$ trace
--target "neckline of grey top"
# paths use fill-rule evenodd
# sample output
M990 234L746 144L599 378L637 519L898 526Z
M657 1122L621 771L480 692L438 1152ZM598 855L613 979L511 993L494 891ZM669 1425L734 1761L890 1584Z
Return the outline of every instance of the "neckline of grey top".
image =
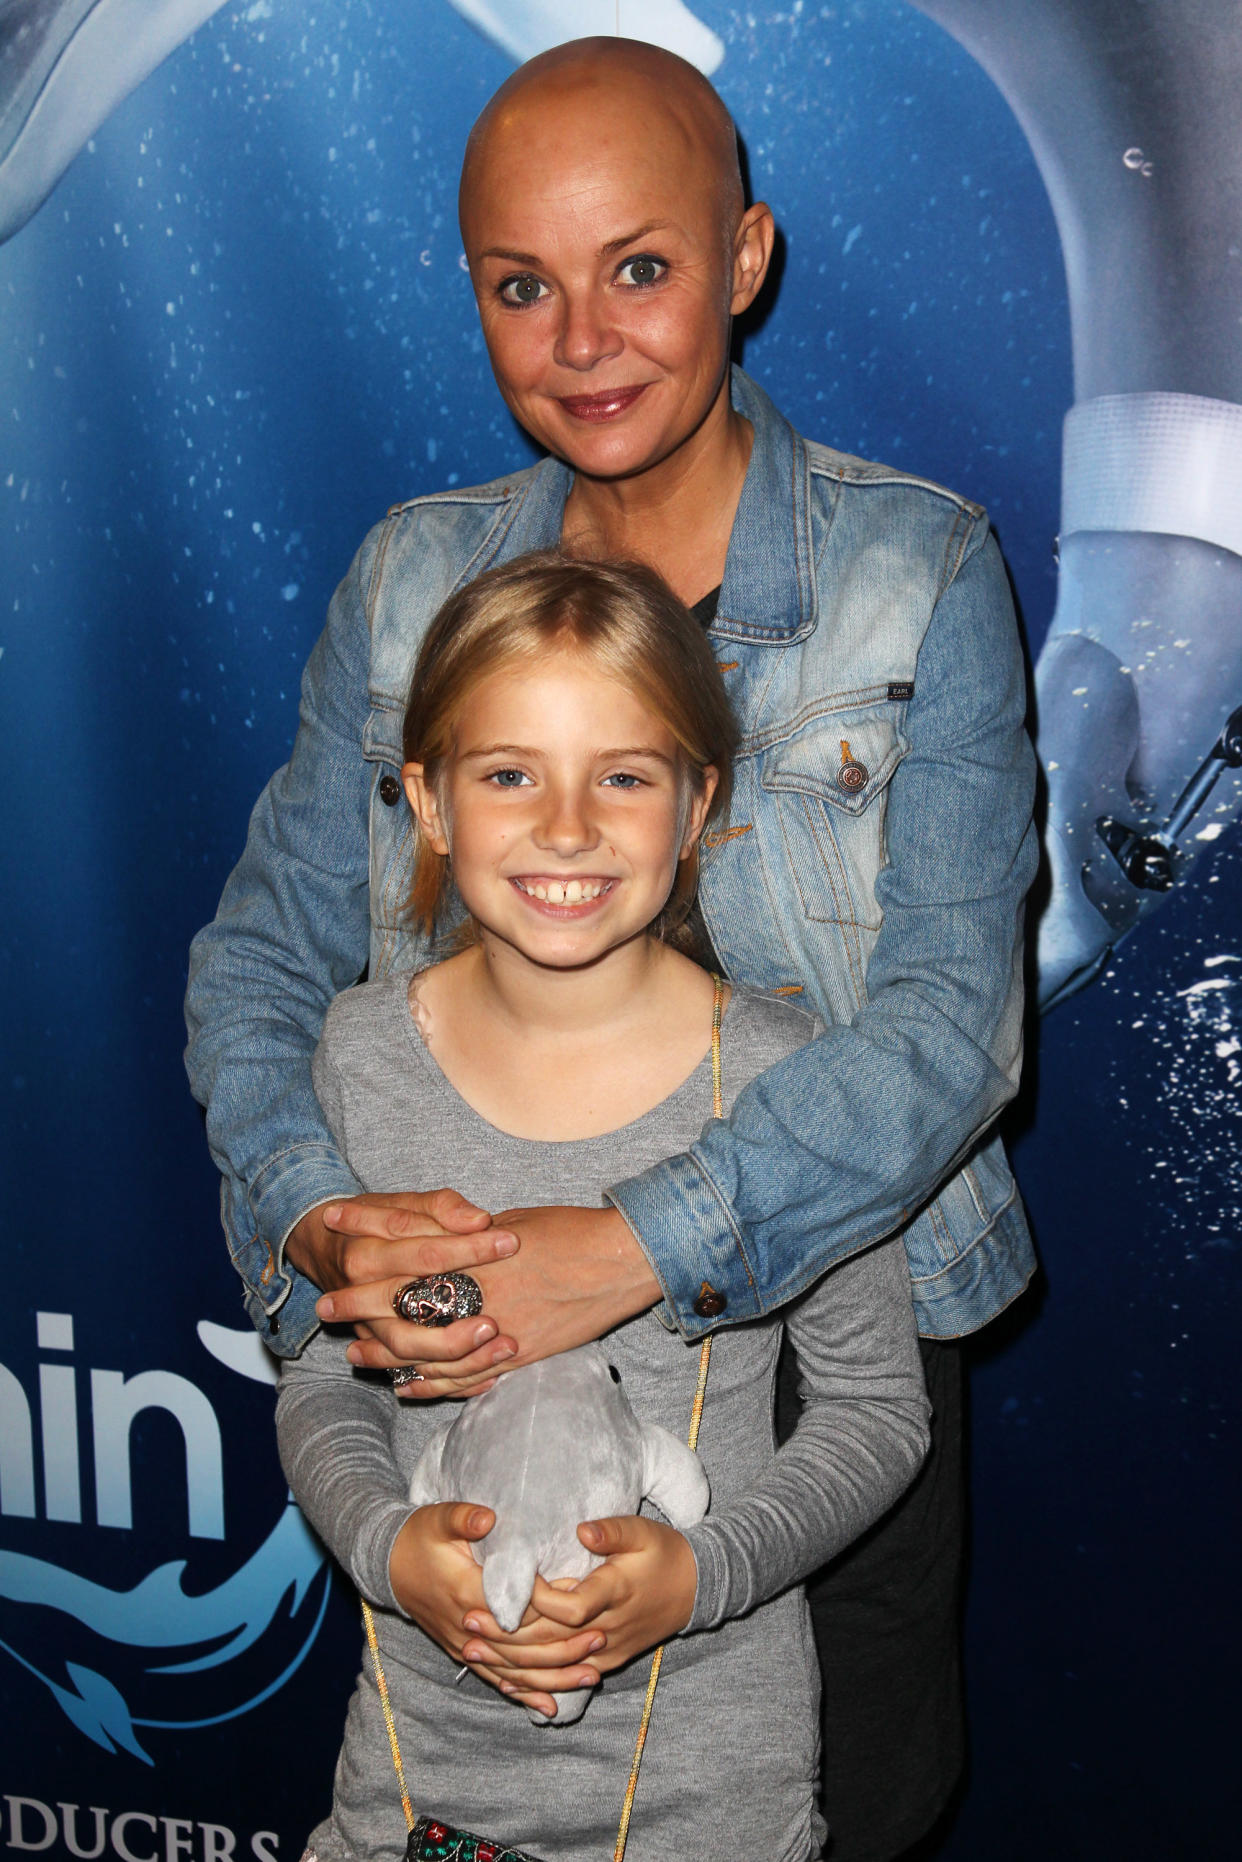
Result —
M640 1129L646 1122L677 1106L682 1099L703 1096L706 1120L711 1108L711 1059L710 1022L706 1052L691 1072L674 1090L637 1117L605 1132L574 1139L537 1139L522 1137L494 1124L468 1102L441 1069L417 1025L408 1001L409 976L387 978L384 986L389 988L388 1012L399 1019L410 1052L440 1099L503 1143L529 1148L552 1147L566 1150L576 1145L591 1145ZM733 983L721 1018L722 1039L733 1036L736 1010L752 993ZM728 1081L726 1072L725 1089L728 1103Z

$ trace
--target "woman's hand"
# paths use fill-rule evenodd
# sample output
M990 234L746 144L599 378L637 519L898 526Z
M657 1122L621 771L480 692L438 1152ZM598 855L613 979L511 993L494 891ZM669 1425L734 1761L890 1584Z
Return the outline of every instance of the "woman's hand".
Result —
M498 1336L480 1350L459 1337L459 1327L446 1328L426 1351L417 1348L411 1327L402 1328L391 1316L391 1296L408 1275L350 1287L318 1303L319 1317L354 1323L360 1339L349 1349L350 1362L373 1369L388 1369L400 1362L416 1361L425 1381L406 1387L401 1395L423 1399L476 1394L492 1365L510 1370L597 1338L660 1300L661 1287L631 1230L617 1210L555 1206L507 1211L494 1217L497 1236L516 1237L521 1249L496 1265L479 1264L470 1268L482 1290L485 1314L476 1323L494 1326ZM342 1227L374 1219L354 1202L345 1204L333 1222ZM502 1357L514 1341L517 1349Z
M575 1632L542 1617L529 1607L518 1630L504 1640L521 1651L530 1682L521 1692L508 1675L467 1657L466 1645L476 1646L478 1638L463 1626L466 1616L500 1638L502 1633L487 1609L482 1586L482 1573L470 1546L491 1531L495 1516L488 1508L467 1503L446 1503L420 1507L405 1523L390 1553L389 1574L397 1604L457 1663L464 1663L491 1685L552 1717L557 1709L551 1693L598 1684L599 1670L582 1666L585 1655L602 1645L602 1633L593 1627Z
M577 1632L603 1637L603 1646L590 1654L590 1668L604 1675L683 1630L692 1615L697 1586L697 1564L687 1539L674 1528L644 1517L628 1516L583 1523L577 1533L586 1548L605 1557L605 1563L581 1582L558 1581L552 1585L537 1577L531 1605L541 1621L567 1637ZM585 1683L542 1680L529 1655L523 1629L510 1637L496 1630L493 1620L472 1609L464 1621L480 1633L465 1638L463 1658L504 1691L514 1688L525 1702L525 1689L555 1685L556 1689Z
M378 1354L382 1364L449 1362L453 1381L444 1387L407 1386L400 1395L469 1394L491 1385L493 1367L513 1356L514 1340L499 1337L496 1322L485 1314L444 1328L416 1327L396 1318L392 1305L393 1295L412 1279L458 1270L470 1271L515 1253L519 1244L512 1231L492 1226L490 1216L447 1187L437 1191L363 1195L314 1207L292 1229L285 1246L291 1264L325 1291L315 1310L323 1322L350 1321Z

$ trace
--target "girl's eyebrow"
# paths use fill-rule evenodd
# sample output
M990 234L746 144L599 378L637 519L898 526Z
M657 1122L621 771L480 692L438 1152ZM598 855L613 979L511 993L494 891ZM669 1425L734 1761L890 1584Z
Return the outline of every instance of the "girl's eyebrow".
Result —
M599 760L644 760L661 764L671 768L675 767L675 759L651 746L624 746L603 748L592 753ZM494 743L460 752L456 761L484 760L497 755L511 755L535 759L547 753L538 747L511 743Z

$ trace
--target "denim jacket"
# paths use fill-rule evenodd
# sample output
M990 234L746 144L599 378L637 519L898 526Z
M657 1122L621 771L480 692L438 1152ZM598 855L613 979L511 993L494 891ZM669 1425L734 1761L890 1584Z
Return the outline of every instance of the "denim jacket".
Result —
M613 1188L611 1196L642 1244L666 1294L663 1316L689 1337L781 1306L841 1259L900 1228L904 1234L921 1332L947 1338L978 1328L1023 1290L1035 1264L1023 1212L1001 1144L987 1132L1018 1083L1022 1043L1022 909L1038 858L1031 820L1035 763L1023 729L1024 673L1005 575L983 511L934 485L802 440L752 381L735 370L732 397L755 433L711 635L743 733L730 818L704 857L699 897L726 973L814 1006L826 1032L753 1083L690 1151ZM489 485L420 498L395 508L367 537L337 593L303 679L300 726L290 760L259 797L243 855L190 955L188 1068L223 1179L223 1218L252 1319L277 1352L296 1354L314 1329L315 1289L283 1260L284 1237L311 1206L358 1191L314 1100L309 1063L328 1001L361 975L417 968L442 953L407 922L413 836L398 777L405 696L422 634L446 596L488 566L558 542L570 471L552 458Z

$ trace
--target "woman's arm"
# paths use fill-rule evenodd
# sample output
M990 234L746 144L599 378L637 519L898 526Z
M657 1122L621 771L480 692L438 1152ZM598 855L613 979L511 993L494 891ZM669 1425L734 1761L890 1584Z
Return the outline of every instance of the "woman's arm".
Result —
M283 1261L287 1233L314 1205L356 1194L360 1187L336 1146L311 1087L310 1062L329 1001L361 975L368 955L368 817L373 770L362 758L362 739L368 713L369 638L364 597L377 542L371 533L333 596L326 624L303 674L298 731L289 762L272 777L252 812L245 850L226 883L216 917L192 943L186 1003L188 1072L194 1094L207 1109L208 1142L222 1177L222 1212L231 1254L247 1288L247 1308L260 1333L280 1353L296 1351L318 1324L313 1309L317 1291Z
M865 1004L854 1017L758 1078L738 1097L727 1123L710 1125L691 1150L615 1187L610 1193L654 1266L679 1329L688 1337L780 1307L840 1260L889 1233L925 1204L1018 1088L1023 1008L1022 943L1024 903L1039 857L1033 825L1034 756L1024 729L1025 671L1000 551L980 517L964 560L938 601L922 645L903 730L911 746L892 777L886 823L887 860L875 887L883 921L867 968ZM704 1279L725 1304L712 1316L695 1309ZM507 1330L514 1330L500 1301L487 1306ZM534 1238L522 1233L525 1267Z
M268 782L252 813L245 851L226 884L216 916L193 940L186 999L187 1069L194 1094L206 1108L209 1145L222 1177L221 1209L230 1253L245 1286L247 1311L267 1345L281 1357L298 1352L319 1324L314 1302L326 1287L376 1278L381 1260L403 1279L492 1260L501 1252L480 1213L454 1198L435 1193L364 1199L316 1097L310 1064L329 1003L363 973L369 950L369 811L378 769L362 756L370 705L367 594L384 527L370 533L334 595L326 623L303 674L298 732L289 762ZM335 1202L352 1213L352 1229L336 1233L323 1214ZM381 1336L395 1324L390 1312L377 1320ZM459 1333L463 1355L472 1344Z

